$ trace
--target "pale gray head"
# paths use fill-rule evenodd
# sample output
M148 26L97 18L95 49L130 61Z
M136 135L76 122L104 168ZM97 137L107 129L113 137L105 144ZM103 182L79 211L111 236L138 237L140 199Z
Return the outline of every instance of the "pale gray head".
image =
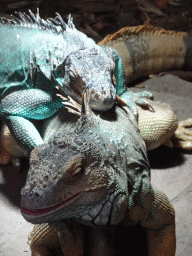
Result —
M63 83L63 88L67 94L73 98L80 103L83 92L87 89L91 90L91 96L90 105L92 109L104 111L110 109L113 105L115 101L116 97L116 91L114 87L113 72L115 68L115 64L112 59L108 57L106 53L99 47L97 46L93 48L83 49L70 54L66 59L65 64L65 71Z
M73 218L88 225L110 225L115 224L121 220L125 214L127 202L127 179L126 174L118 174L124 176L121 177L115 174L118 155L118 148L113 144L108 151L108 139L102 133L99 123L103 121L96 117L90 109L87 109L89 104L85 104L81 107L84 112L78 121L76 127L67 131L65 127L59 132L55 136L48 144L41 145L33 150L30 159L30 168L28 174L26 185L22 190L22 214L27 221L34 223L38 223ZM112 159L115 155L115 160Z

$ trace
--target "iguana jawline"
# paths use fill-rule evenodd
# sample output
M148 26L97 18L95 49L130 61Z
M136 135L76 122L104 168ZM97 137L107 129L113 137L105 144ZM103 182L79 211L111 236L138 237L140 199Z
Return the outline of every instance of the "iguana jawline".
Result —
M28 209L24 207L21 208L21 212L26 215L30 215L37 216L43 215L54 211L54 210L58 210L60 208L64 207L68 205L81 196L83 192L80 192L76 194L71 197L70 197L59 203L54 205L47 208L32 209Z

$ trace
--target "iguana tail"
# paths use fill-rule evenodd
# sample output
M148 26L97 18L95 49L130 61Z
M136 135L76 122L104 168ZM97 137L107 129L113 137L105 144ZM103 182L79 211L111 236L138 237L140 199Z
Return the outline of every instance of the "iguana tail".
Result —
M141 25L142 26L125 27L120 30L113 35L109 35L102 40L98 45L104 45L113 48L118 51L122 58L124 64L127 81L128 82L147 75L164 71L164 70L181 68L185 66L192 69L192 36L185 32L168 31L158 27L156 27Z

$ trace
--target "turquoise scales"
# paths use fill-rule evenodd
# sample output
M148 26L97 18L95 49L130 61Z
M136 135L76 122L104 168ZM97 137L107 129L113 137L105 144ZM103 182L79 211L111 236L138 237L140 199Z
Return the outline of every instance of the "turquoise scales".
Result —
M1 44L0 59L1 63L0 72L0 114L3 120L8 126L13 135L28 155L32 149L43 142L39 133L31 121L31 119L44 119L51 116L63 106L59 97L57 97L57 91L55 87L59 85L67 94L80 103L83 91L87 88L91 90L91 108L99 110L106 110L111 108L116 98L116 93L113 80L113 73L116 77L116 88L118 96L125 91L125 75L121 58L116 51L109 48L104 51L102 46L96 45L94 41L79 31L75 29L71 16L69 17L67 25L59 15L54 19L49 19L46 21L40 18L38 12L36 16L29 10L29 16L23 13L19 13L11 20L1 19L0 24L0 40ZM134 102L130 100L130 107L135 111L136 107Z

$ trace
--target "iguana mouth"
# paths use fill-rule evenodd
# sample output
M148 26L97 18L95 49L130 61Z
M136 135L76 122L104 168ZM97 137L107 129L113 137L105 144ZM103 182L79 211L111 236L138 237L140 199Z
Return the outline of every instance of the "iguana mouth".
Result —
M59 209L70 204L71 203L76 199L83 193L81 192L79 193L78 193L71 197L59 203L47 208L30 209L23 207L21 207L21 212L26 215L41 216Z

